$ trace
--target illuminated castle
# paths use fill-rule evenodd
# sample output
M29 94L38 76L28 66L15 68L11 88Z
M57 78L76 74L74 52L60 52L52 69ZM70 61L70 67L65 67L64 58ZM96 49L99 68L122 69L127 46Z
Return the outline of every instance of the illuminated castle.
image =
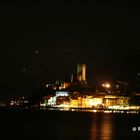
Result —
M77 78L79 82L86 83L86 64L78 64L77 67Z

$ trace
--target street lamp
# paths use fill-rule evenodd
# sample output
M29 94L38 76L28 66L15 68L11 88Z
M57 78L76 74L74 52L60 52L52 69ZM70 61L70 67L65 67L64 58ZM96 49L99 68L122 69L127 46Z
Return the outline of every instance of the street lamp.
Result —
M111 84L108 82L106 82L102 84L102 86L110 95L111 92L110 87L111 89Z
M107 89L109 89L111 87L110 83L106 82L102 84L103 87Z

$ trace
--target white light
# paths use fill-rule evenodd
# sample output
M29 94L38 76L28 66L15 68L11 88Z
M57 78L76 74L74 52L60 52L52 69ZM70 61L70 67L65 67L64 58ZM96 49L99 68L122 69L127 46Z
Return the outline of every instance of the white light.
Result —
M42 104L40 104L40 106L45 107L47 105L44 103Z
M132 127L132 131L137 131L137 128L136 127Z
M140 131L140 126L138 126L138 131Z
M61 91L56 91L56 96L68 96L68 92L67 92L63 91L65 92Z
M97 110L93 110L93 112L97 112Z
M113 111L105 110L104 109L104 113L111 113Z
M108 106L109 109L119 109L121 107L119 106Z
M35 50L34 53L37 54L39 53L39 50Z
M14 105L13 101L11 104L10 102L10 105Z

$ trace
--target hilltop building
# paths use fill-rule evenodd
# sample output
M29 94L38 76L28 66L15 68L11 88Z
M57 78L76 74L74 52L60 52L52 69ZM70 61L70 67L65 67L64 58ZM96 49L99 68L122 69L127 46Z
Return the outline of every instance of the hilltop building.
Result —
M87 83L86 78L86 64L78 64L77 67L77 78L79 82L83 83Z

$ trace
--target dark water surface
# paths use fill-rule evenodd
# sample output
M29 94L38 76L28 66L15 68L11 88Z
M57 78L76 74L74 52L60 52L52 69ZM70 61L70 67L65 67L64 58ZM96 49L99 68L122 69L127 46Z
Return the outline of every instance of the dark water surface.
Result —
M0 135L2 139L6 139L7 137L12 139L13 137L19 139L30 139L30 140L34 139L53 140L51 139L60 140L125 140L130 139L135 140L140 139L140 129L139 131L133 128L138 128L140 125L140 114L116 114L106 113L80 112L76 112L54 111L45 111L41 110L31 111L21 111L3 110L1 111L0 112Z

